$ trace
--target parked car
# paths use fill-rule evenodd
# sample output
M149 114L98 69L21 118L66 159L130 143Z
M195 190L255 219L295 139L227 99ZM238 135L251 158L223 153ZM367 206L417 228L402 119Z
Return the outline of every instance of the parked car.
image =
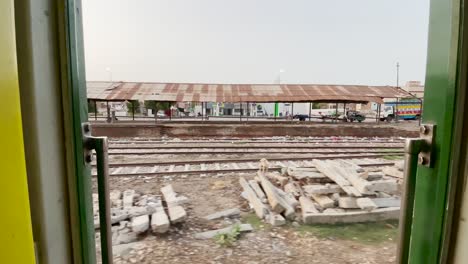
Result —
M365 120L367 118L364 115L357 111L355 111L349 110L351 111L347 111L346 116L346 120L350 122L352 122L356 121L361 122Z
M157 112L157 117L166 117L167 116L163 110L161 110Z
M296 114L298 115L294 115L293 118L294 119L299 119L299 121L304 121L309 118L309 115L301 114Z

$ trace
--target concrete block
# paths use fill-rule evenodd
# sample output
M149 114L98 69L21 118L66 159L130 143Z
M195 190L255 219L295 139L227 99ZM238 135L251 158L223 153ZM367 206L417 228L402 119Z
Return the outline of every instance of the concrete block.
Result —
M342 190L340 186L335 184L326 184L324 185L320 184L317 184L313 185L308 185L302 186L302 187L304 191L305 192L309 194L325 194L338 193L342 192Z
M146 206L148 202L148 196L146 195L144 195L140 197L135 203L136 206Z
M241 197L247 200L249 200L247 193L244 191L241 193Z
M307 222L309 217L313 217L314 214L318 213L318 211L315 207L314 203L307 197L303 196L302 196L298 198L301 206L302 220L304 223Z
M355 163L347 160L336 160L336 161L340 166L341 167L348 169L349 169L354 172L361 173L363 173L365 170L361 167Z
M285 173L282 175L288 175L298 180L307 179L323 179L327 178L324 174L320 173L316 168L303 168L289 167L287 168L288 169L282 168L285 169Z
M125 220L129 218L129 214L124 210L118 210L120 211L115 211L111 213L111 220L113 224Z
M171 205L169 206L168 207L168 211L171 223L179 223L185 221L187 218L187 214L185 210L182 206L176 205L177 206Z
M117 199L115 200L111 200L111 207L117 208L119 209L123 208L123 200L121 199Z
M299 204L299 203L296 198L295 198L293 194L285 192L281 188L277 188L275 187L276 190L279 195L288 205L290 207L293 209L295 209ZM286 209L288 209L287 207Z
M330 208L335 206L335 205L334 201L327 196L326 195L316 194L311 194L311 197L321 206L319 207L326 208Z
M404 169L404 160L397 160L399 161L395 161L395 166L398 170L403 171Z
M297 183L293 182L288 182L288 183L284 185L284 191L294 197L299 197L301 194L301 188Z
M373 181L368 187L369 190L373 191L377 191L389 193L394 193L398 191L398 185L397 181L393 180L380 180L376 181Z
M138 234L135 232L133 232L127 228L127 229L118 232L118 233L116 237L116 241L112 244L125 244L137 241L138 239Z
M207 231L207 232L198 233L194 235L194 238L199 239L210 239L214 237L218 234L226 234L230 232L231 232L232 228L234 228L234 225L232 226L216 230ZM253 227L249 224L241 224L240 227L240 231L243 232L248 232L253 230Z
M345 192L349 195L354 196L362 196L362 193L356 188L352 184L347 178L350 178L348 174L354 175L353 174L342 170L342 168L338 165L329 160L328 161L318 160L313 160L313 163L317 169L340 186L343 190ZM363 182L364 180L356 173L355 177L350 177L355 180L357 180L354 178L359 177Z
M389 198L393 197L393 196L384 192L376 192L377 194L377 198Z
M100 227L100 223L99 216L94 216L93 223L94 221L94 228L97 229Z
M359 208L358 204L357 206L356 198L354 197L340 197L338 200L338 205L340 208L344 208L349 209Z
M368 172L367 179L368 181L372 181L381 180L383 177L383 173L381 172Z
M269 210L268 206L261 201L258 197L254 190L253 190L251 186L244 178L240 177L239 182L242 187L244 190L243 195L247 196L243 198L247 199L249 202L251 207L254 209L257 216L262 219L268 214Z
M277 188L263 175L259 175L260 180L261 178L261 184L266 194L267 198L272 210L273 211L277 213L281 213L286 210L287 207L289 206L286 201L280 197L280 196L277 191Z
M335 201L335 204L338 204L339 198L341 197L339 193L333 193L330 198L334 201Z
M118 190L114 190L110 192L110 199L111 201L116 200L118 200L122 198L122 192Z
M119 230L122 230L128 227L130 227L130 222L128 221L121 221L120 223L119 221L119 226L117 226L118 231Z
M380 208L369 212L367 211L344 212L330 213L318 213L309 218L306 224L336 224L349 223L370 222L374 222L388 220L398 220L399 218L400 209L392 207L390 208Z
M340 208L328 208L326 209L321 213L326 214L335 214L344 213L345 211L344 209Z
M150 215L156 212L156 209L152 206L143 206L145 207L139 206L134 206L130 207L125 210L129 216L130 217L135 217L143 215Z
M111 211L111 223L114 224L118 223L129 218L129 217L128 213L124 210L116 210L114 207ZM94 225L95 229L96 229L100 228L100 224L99 215L95 215L97 216L94 216Z
M97 215L99 211L99 205L98 194L94 193L92 194L93 206L93 215Z
M402 179L404 178L403 171L400 171L398 168L394 167L384 167L382 170L382 172L386 175L393 177Z
M207 220L213 220L221 218L234 217L232 216L238 217L240 214L240 210L237 208L231 208L233 209L229 209L214 213L209 215L204 218Z
M275 227L277 226L281 226L286 224L286 220L285 219L282 215L272 212L272 213L268 215L266 220L273 226Z
M267 203L266 195L265 194L256 180L249 180L248 182L250 186L254 191L257 196L263 203Z
M133 190L127 190L123 192L123 206L124 210L126 208L132 207L133 205L135 195L135 191Z
M375 198L371 199L379 208L386 207L400 207L401 201L399 198L389 197L391 198Z
M115 256L124 256L128 254L133 250L138 247L139 247L142 242L133 242L131 243L115 245L114 245L112 249L114 257Z
M149 228L149 226L150 220L148 215L143 215L135 217L134 216L131 220L131 223L130 223L132 231L138 234L146 232Z
M165 200L168 205L180 205L184 204L188 202L188 198L184 196L180 195L177 194L173 189L172 185L170 184L161 188L161 192L163 195Z
M360 208L364 210L369 211L373 210L377 208L377 206L371 199L366 197L367 198L360 198L356 199L356 202L359 207Z
M151 216L151 228L153 232L158 233L165 233L169 230L170 226L169 218L168 217L162 205L162 203L160 199L159 200L155 199L149 199L148 206L155 210L155 211Z
M158 212L151 215L151 228L153 232L158 233L165 233L169 230L170 226L169 218L168 217L165 212Z

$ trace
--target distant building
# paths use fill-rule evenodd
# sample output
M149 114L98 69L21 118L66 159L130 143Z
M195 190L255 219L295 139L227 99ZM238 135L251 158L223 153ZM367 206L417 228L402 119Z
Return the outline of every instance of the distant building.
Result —
M424 85L422 85L420 81L409 81L402 87L401 88L418 98L423 98L424 96Z
M215 116L240 116L241 114L244 116L266 116L273 117L274 113L275 103L219 103L209 102L204 104L206 106L204 113L208 115ZM294 104L294 108L292 103L278 103L278 112L280 117L284 116L288 116L294 114L309 114L310 103L302 103L298 102ZM191 110L196 113L202 113L202 107L201 102L193 106Z

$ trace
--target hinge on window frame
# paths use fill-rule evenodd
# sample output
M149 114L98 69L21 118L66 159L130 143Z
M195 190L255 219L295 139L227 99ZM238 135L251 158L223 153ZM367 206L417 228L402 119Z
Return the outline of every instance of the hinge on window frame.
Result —
M113 264L112 243L112 235L111 210L110 195L109 180L108 143L107 137L96 137L91 135L91 124L87 122L82 124L83 145L84 161L86 165L90 166L93 159L93 149L96 153L96 159L97 181L99 205L99 218L101 239L101 256L103 264Z
M434 162L432 154L433 146L434 146L435 134L435 130L436 126L432 124L424 124L420 126L420 138L422 141L421 148L420 152L418 156L418 164L424 166L428 167L432 167Z
M417 166L418 164L429 168L433 167L435 160L433 156L433 153L435 141L435 133L436 125L430 124L424 124L420 126L420 138L406 139L405 152L403 182L401 199L399 225L399 237L397 247L397 263L407 263L408 261L411 233L411 228L412 224L416 182Z

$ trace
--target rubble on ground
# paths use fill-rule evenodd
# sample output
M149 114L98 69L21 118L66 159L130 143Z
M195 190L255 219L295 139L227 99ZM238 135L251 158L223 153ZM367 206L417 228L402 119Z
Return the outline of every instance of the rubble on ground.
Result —
M139 237L148 233L159 234L167 233L169 231L171 224L184 222L187 218L187 213L182 205L188 202L188 198L180 195L175 192L170 184L161 188L161 195L157 194L149 194L141 195L132 190L127 190L123 191L115 190L110 192L111 208L112 236L112 245L124 244L137 241ZM93 194L94 225L97 230L100 226L99 217L98 194Z
M194 234L194 238L199 239L210 239L220 234L226 234L230 232L234 227L235 229L235 225L228 227L216 230L212 230L200 233ZM253 227L249 224L240 224L239 227L239 231L242 232L248 232L253 230Z
M206 220L214 220L222 218L225 218L236 217L240 216L241 211L237 208L231 208L233 209L229 209L211 214L205 217Z
M403 176L402 169L403 165L399 162L395 167L375 168L363 168L350 161L337 159L338 160L313 160L313 167L284 167L281 174L259 170L254 180L248 181L241 177L239 182L243 189L242 197L246 199L257 216L274 226L286 225L287 220L294 221L300 221L305 224L328 224L366 222L395 219L399 219L401 185Z

